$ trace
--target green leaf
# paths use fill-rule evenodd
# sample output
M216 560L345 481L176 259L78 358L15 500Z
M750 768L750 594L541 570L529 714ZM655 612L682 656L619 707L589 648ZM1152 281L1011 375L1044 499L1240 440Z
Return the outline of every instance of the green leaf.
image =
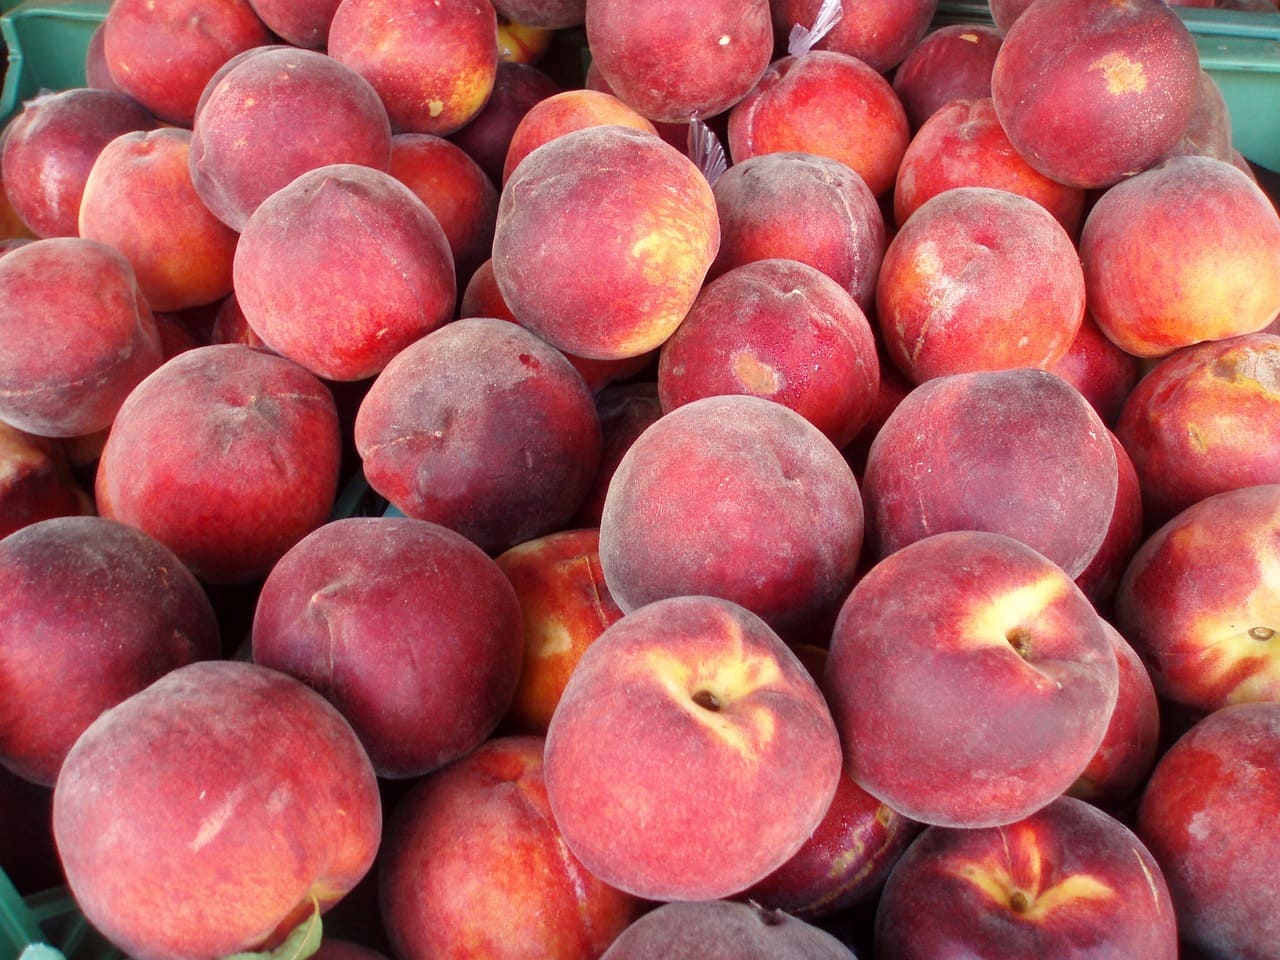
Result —
M312 897L312 913L294 928L280 945L269 951L243 952L230 955L223 960L306 960L318 950L322 940L322 926L321 913L318 901Z

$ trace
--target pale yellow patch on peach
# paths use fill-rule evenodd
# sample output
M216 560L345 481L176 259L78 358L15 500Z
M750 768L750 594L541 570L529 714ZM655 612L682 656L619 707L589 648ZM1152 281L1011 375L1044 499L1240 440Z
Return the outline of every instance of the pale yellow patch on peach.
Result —
M976 33L966 32L958 35L960 40L976 44L978 43L980 38Z
M1188 625L1186 635L1194 645L1196 638L1206 641L1199 656L1197 669L1206 689L1212 689L1232 675L1240 677L1239 682L1225 692L1225 704L1274 699L1280 692L1280 557L1259 556L1260 567L1257 586L1241 607L1197 618Z
M1072 586L1070 579L1063 573L1048 571L1039 578L1025 584L992 593L987 603L960 625L957 635L974 637L976 641L988 645L1009 644L1010 634L1034 621L1043 611L1066 595Z
M1119 52L1113 51L1093 62L1087 69L1101 71L1107 92L1116 96L1130 93L1141 93L1146 89L1148 81L1143 64L1133 60Z
M563 622L556 618L549 617L529 626L526 636L526 650L532 658L547 659L571 652L574 644L572 632Z
M777 369L761 360L752 349L745 348L736 352L732 358L732 368L735 379L750 394L767 398L777 393L785 384L785 378Z

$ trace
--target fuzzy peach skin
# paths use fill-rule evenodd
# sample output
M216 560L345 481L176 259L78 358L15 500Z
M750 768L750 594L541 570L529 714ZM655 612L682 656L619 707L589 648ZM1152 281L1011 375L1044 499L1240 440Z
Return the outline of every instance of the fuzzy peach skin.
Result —
M72 894L87 919L122 951L139 960L182 960L193 957L220 957L273 944L315 909L327 910L369 872L381 841L382 813L375 774L354 732L333 706L304 684L280 672L240 661L212 660L177 668L97 718L77 741L66 759L54 790L53 830Z
M1154 855L1167 880L1184 946L1208 960L1233 960L1273 955L1280 931L1275 910L1274 825L1280 812L1280 703L1239 704L1217 710L1196 723L1164 752L1145 786L1136 815L1136 831Z
M917 839L892 872L875 915L874 946L878 956L933 960L960 956L1033 956L1050 960L1086 957L1141 957L1153 960L1177 960L1178 932L1169 887L1154 856L1127 824L1083 801L1063 796L1029 817L1007 826L970 830L930 827Z
M916 44L893 72L891 83L907 113L913 133L919 130L925 121L952 100L990 97L992 69L1004 34L993 26L979 23L956 23L934 28Z
M886 196L893 187L899 165L911 136L906 111L886 78L858 58L833 51L815 50L800 56L786 55L773 61L753 89L728 111L727 150L735 163L760 154L783 151L814 153L840 160L861 176L876 197Z
M891 360L916 384L944 374L1017 368L1048 368L1066 355L1085 315L1086 284L1074 243L1062 225L1038 202L1003 189L981 186L959 186L946 189L923 202L905 221L888 245L876 285L876 314L879 331Z
M1113 428L1126 400L1146 369L1141 359L1123 350L1104 335L1089 311L1086 292L1086 312L1079 329L1065 355L1047 369L1065 380L1082 393L1108 427Z
M33 522L0 542L0 763L27 779L52 788L65 757L75 740L97 716L174 668L198 660L214 659L221 654L219 625L212 604L197 580L173 552L140 530L96 516L70 516Z
M974 531L938 533L904 547L870 569L851 591L834 626L823 684L855 782L895 810L918 822L956 827L995 827L1031 815L1065 791L1083 772L1102 742L1118 696L1118 665L1098 613L1062 569L1026 545L1003 534Z
M496 282L517 321L564 352L600 359L630 358L659 347L680 323L697 294L719 247L720 233L714 195L702 172L685 156L654 134L617 125L602 125L565 133L531 152L507 180L500 198L492 255Z
M381 917L395 955L406 960L460 960L480 956L495 960L554 957L566 960L596 960L620 932L647 907L642 901L603 882L569 851L550 807L544 762L544 739L538 735L505 735L492 738L456 763L420 779L396 802L389 816L377 875Z
M656 382L665 412L707 396L743 394L765 398L796 411L820 429L837 448L845 446L870 419L879 385L879 363L872 326L861 309L844 288L817 268L788 258L751 261L726 272L706 284L676 331L660 348Z
M241 344L216 344L191 349L165 362L131 392L108 434L96 467L95 496L100 515L139 527L172 549L203 581L237 584L262 577L289 548L327 519L336 498L341 452L341 433L334 397L322 381L288 359Z
M796 853L820 822L834 796L841 771L840 741L820 689L798 658L761 619L733 602L704 596L682 596L654 602L632 612L607 629L582 655L554 712L545 739L546 784L551 810L568 846L591 872L615 887L649 900L715 899L737 893L769 874Z
M705 119L720 114L743 98L767 68L774 49L769 0L650 0L642 8L627 0L591 0L586 5L584 26L593 61L613 94L653 121L679 123L697 116Z
M1280 335L1262 332L1185 347L1158 362L1132 390L1118 417L1115 431L1131 457L1138 474L1146 510L1153 525L1162 523L1205 497L1239 487L1280 482Z
M601 462L594 482L573 520L573 526L599 527L609 484L623 456L640 433L663 414L656 381L651 379L640 379L635 381L609 385L596 393L596 405L602 428L602 451Z
M841 16L830 30L811 45L810 49L831 50L854 56L886 75L891 74L923 39L931 26L937 7L937 0L863 0L851 15ZM824 0L772 0L771 4L776 38L780 45L786 45L793 26L812 27Z
M1225 339L1262 330L1280 315L1280 214L1259 185L1231 163L1202 156L1176 157L1112 187L1100 196L1085 221L1079 244L1091 311L1103 332L1128 353L1155 359L1200 341Z
M863 179L839 160L811 153L784 151L751 156L730 166L713 184L721 234L721 245L707 278L713 279L735 267L760 259L781 258L796 260L819 269L846 289L864 312L870 314L874 306L875 283L888 241L883 211Z
M448 237L434 215L416 193L390 173L354 163L323 165L302 174L264 200L247 219L235 248L233 267L235 295L249 325L272 349L326 380L355 381L374 377L404 348L453 319L457 295L455 266Z
M386 516L337 518L309 533L278 560L264 580L254 611L251 642L253 662L289 673L325 695L354 727L380 778L408 778L423 775L467 754L492 734L509 707L521 673L523 643L520 606L508 579L487 554L461 535L429 521Z
M60 441L32 435L0 421L0 539L31 523L60 516L71 516L93 513L93 505L85 489L72 471L66 449Z
M854 581L863 538L863 506L854 474L835 446L800 414L772 400L740 394L698 399L666 413L634 440L615 470L605 499L600 526L600 559L606 582L620 607L629 612L658 599L694 593L722 597L748 608L790 641L834 613Z
M131 264L115 246L78 237L52 237L26 243L0 257L0 339L6 346L0 354L0 418L11 426L39 436L69 438L96 433L110 426L129 393L162 362L162 347L154 316L140 289Z
M0 159L5 197L14 212L34 237L79 236L77 219L87 178L96 159L108 143L123 134L154 129L158 123L146 108L124 93L84 88L38 94L23 103L21 110L5 127Z
M392 130L386 109L372 85L354 70L318 51L276 45L247 55L210 80L193 123L189 162L194 189L214 215L236 231L242 230L250 215L263 200L308 170L334 163L355 163L386 171L390 162Z
M498 59L496 12L489 0L436 0L428 5L410 0L348 0L338 6L330 23L327 53L369 81L383 102L395 131L447 135L460 129L480 111L493 90Z
M1084 221L1085 190L1056 181L1032 168L1012 146L996 115L990 95L984 97L953 100L939 106L914 134L899 165L893 196L894 220L899 227L927 200L952 187L978 186L1002 189L1034 200L1050 212L1074 242Z
M918 385L897 403L870 444L862 480L870 545L876 558L884 558L910 543L942 531L968 529L1003 533L1025 542L1059 566L1073 579L1084 571L1103 544L1114 513L1119 483L1119 470L1110 435L1086 400L1064 381L1040 369L1022 368L949 375Z
M495 185L502 185L504 163L514 131L525 114L534 104L562 90L559 82L533 64L499 59L492 91L489 98L475 117L448 138L459 146L478 163Z
M581 655L606 629L624 616L606 586L599 562L599 530L591 527L560 530L511 547L494 558L497 566L510 582L519 605L523 629L523 659L518 681L505 721L508 728L522 733L545 735L551 716Z
M992 94L996 115L1014 147L1036 169L1053 179L1082 188L1104 188L1156 164L1178 143L1190 121L1201 67L1195 38L1179 17L1162 0L1048 0L1021 14L1007 30L992 70Z
M1142 542L1124 574L1115 599L1116 625L1149 667L1156 690L1166 699L1206 712L1235 702L1280 699L1280 577L1277 573L1277 558L1280 554L1280 485L1270 484L1241 488L1207 497L1173 517Z
M123 134L115 138L100 152L87 177L79 209L78 235L113 245L128 257L147 302L154 311L177 311L216 302L232 292L232 263L239 235L212 214L198 196L191 181L189 158L192 132L183 128L165 127L158 130Z
M280 39L294 46L310 49L323 50L327 45L330 24L340 0L252 0L252 7L267 27Z
M1138 475L1129 454L1114 433L1108 432L1116 459L1118 473L1116 498L1107 532L1102 542L1087 566L1073 579L1104 617L1111 616L1119 581L1146 534L1144 503Z

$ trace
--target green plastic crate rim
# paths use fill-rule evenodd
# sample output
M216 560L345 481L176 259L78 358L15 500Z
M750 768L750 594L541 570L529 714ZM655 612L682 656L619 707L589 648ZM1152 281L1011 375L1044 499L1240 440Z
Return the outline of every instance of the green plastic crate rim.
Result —
M21 110L24 103L44 90L56 91L85 86L85 59L92 34L105 18L110 0L28 0L4 10L0 18L0 33L8 50L8 65L0 98L0 125Z
M1249 161L1274 171L1280 171L1280 13L1273 14L1185 7L1177 7L1173 10L1185 23L1196 41L1202 66L1219 85L1230 112L1235 146ZM940 0L934 26L962 23L993 24L987 3Z
M63 887L38 893L23 899L4 871L0 869L0 960L122 960L123 954L108 942L83 917L69 891Z

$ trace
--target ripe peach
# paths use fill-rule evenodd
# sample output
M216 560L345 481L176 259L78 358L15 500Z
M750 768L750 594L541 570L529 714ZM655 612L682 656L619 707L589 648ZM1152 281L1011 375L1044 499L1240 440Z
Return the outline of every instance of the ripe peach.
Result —
M56 517L80 515L93 512L92 502L72 471L64 444L56 440L32 435L0 421L0 539L32 523Z
M1207 156L1228 162L1234 162L1235 154L1232 137L1232 123L1230 111L1222 91L1214 76L1201 67L1191 119L1187 128L1179 142L1166 157L1186 154Z
M800 261L822 271L846 289L866 314L874 308L875 282L888 241L882 208L861 177L841 161L817 154L782 151L749 157L730 166L712 185L722 234L719 250L708 274L708 280L755 259L782 258Z
M592 59L614 95L653 121L679 123L697 116L706 119L728 110L748 93L768 66L774 48L769 0L651 0L641 9L626 0L592 0L586 7L585 28Z
M690 160L653 134L617 125L603 125L565 133L528 154L502 189L492 254L495 276L501 293L520 324L565 352L601 359L633 357L657 348L669 337L694 301L718 248L720 237L715 201L709 183Z
M715 899L740 892L789 860L813 831L832 801L841 772L839 739L817 684L794 654L760 618L730 601L704 596L680 596L654 602L629 613L606 630L584 651L552 716L545 744L546 784L550 808L570 850L596 876L619 889L649 900Z
M1091 311L1104 333L1127 352L1149 359L1164 356L1179 348L1207 340L1217 340L1260 331L1280 315L1280 215L1260 187L1232 164L1203 156L1174 157L1107 190L1094 204L1084 224L1079 243Z
M496 0L494 5L499 15L514 23L524 24L547 30L557 30L572 27L581 26L585 20L586 0Z
M1108 427L1114 427L1125 401L1145 371L1142 360L1124 350L1104 335L1088 308L1088 298L1086 289L1086 310L1079 329L1065 355L1046 369L1067 381L1082 393Z
M262 577L295 542L325 521L335 501L341 450L340 428L333 396L321 380L290 360L240 344L217 344L186 351L162 364L130 393L111 427L98 462L94 485L100 515L137 526L173 550L203 581L237 584Z
M525 114L534 104L562 90L561 86L537 66L506 60L499 60L490 97L478 113L464 126L448 137L465 151L480 165L495 185L502 185L505 160L514 131Z
M777 402L801 414L839 448L847 444L870 418L878 389L879 372L874 335L865 314L841 285L812 266L790 259L762 259L736 266L705 285L679 327L660 349L657 378L660 401L665 412L704 397L743 393Z
M890 74L924 37L934 17L938 5L937 0L860 0L855 9L849 9L810 49L835 51L856 57L883 74ZM775 35L785 41L794 26L812 27L824 0L772 0L771 5Z
M910 125L904 108L886 77L856 57L832 51L814 50L799 56L789 55L773 60L753 89L729 110L727 134L729 153L735 163L763 153L786 151L815 153L842 161L862 177L875 196L886 195L893 186L898 168L910 138Z
M390 173L358 164L329 164L307 171L265 199L246 220L234 253L233 274L236 298L249 324L270 347L325 380L362 381L377 374L400 350L452 319L456 304L456 279L450 243L439 222L418 196Z
M374 380L358 409L353 438L369 484L405 515L434 521L462 533L491 554L561 528L577 510L595 475L601 452L600 427L591 392L563 355L522 327L497 318L463 318L441 327L400 351Z
M1113 432L1107 431L1116 458L1118 478L1115 504L1107 532L1092 560L1075 578L1075 582L1104 616L1112 613L1113 602L1120 579L1146 534L1144 504L1138 474L1126 449Z
M871 442L863 482L869 538L875 557L884 558L912 543L942 531L979 530L1006 534L1034 548L1074 578L1086 569L1104 541L1114 513L1119 482L1116 455L1107 430L1080 393L1055 375L1031 368L949 375L924 382L900 401Z
M633 381L607 385L596 392L595 399L602 430L602 453L600 466L593 484L572 522L573 526L599 527L609 484L619 463L632 443L643 431L663 414L656 380L641 379Z
M327 50L330 56L366 79L379 94L395 131L445 135L455 132L476 116L490 95L495 80L498 57L496 12L489 0L435 0L430 5L403 0L347 0L336 9L330 24Z
M900 549L871 568L849 593L833 629L823 688L840 732L851 775L859 785L895 810L918 822L968 828L1008 824L1039 811L1061 794L1082 774L1102 742L1118 695L1118 665L1099 615L1063 570L1031 547L1006 535L978 530L937 533Z
M280 39L293 46L311 49L323 50L327 47L329 28L340 0L251 0L252 7L267 27Z
M1187 25L1161 0L1048 0L1026 11L1009 27L992 70L992 96L997 116L1013 145L1035 169L1052 178L1082 188L1104 188L1156 164L1175 146L1190 122L1200 68L1197 44Z
M129 392L162 361L161 345L153 314L139 288L132 266L121 252L108 244L77 237L51 237L30 242L0 257L0 339L6 346L0 354L0 418L14 427L40 436L73 437L95 433L109 426Z
M893 73L891 83L906 111L912 131L918 131L925 121L939 109L954 100L989 98L991 93L991 73L1004 34L994 27L980 23L958 23L941 26L930 31L911 49Z
M821 431L799 414L774 401L746 394L698 399L666 413L634 440L615 471L605 499L600 528L600 559L607 584L620 608L629 612L663 597L698 594L722 597L748 608L788 639L836 611L852 584L862 544L863 508L856 481L848 464Z
M190 159L192 181L198 194L214 215L236 231L242 230L250 215L262 201L306 171L334 163L355 163L386 171L390 163L391 129L386 110L370 82L337 60L317 51L277 45L250 54L210 81L192 128Z

